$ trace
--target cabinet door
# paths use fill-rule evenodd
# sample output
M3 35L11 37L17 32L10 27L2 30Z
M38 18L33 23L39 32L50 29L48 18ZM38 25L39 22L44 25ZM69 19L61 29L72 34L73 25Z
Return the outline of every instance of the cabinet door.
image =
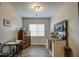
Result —
M52 57L54 57L54 52L55 54L54 50L54 46L55 48L54 43L52 40Z
M55 48L54 53L55 51L55 57L64 57L64 46L66 45L66 41L55 41L55 47L54 50Z

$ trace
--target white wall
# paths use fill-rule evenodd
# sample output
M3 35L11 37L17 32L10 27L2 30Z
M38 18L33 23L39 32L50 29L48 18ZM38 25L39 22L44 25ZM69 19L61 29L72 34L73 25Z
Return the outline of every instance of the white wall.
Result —
M3 2L5 3L1 3L0 8L0 43L2 43L12 39L15 38L17 39L17 34L16 30L19 29L22 25L22 20L18 15L12 5L9 3ZM6 19L11 21L11 27L9 27L3 26L3 19Z
M49 36L50 30L50 19L44 19L40 18L42 19L37 18L39 19L35 19L33 18L34 19L30 18L32 19L23 19L23 26L24 28L28 28L29 24L45 24L45 36L44 37L40 37L36 36L35 37L31 37L31 44L34 45L45 45L46 43L47 36Z
M72 48L74 55L75 56L79 56L79 27L78 14L78 5L75 1L74 3L70 2L72 3L65 3L57 10L55 15L51 18L51 29L52 31L52 26L57 23L63 20L67 19L68 21L68 27L69 39L68 38L69 42L69 46Z

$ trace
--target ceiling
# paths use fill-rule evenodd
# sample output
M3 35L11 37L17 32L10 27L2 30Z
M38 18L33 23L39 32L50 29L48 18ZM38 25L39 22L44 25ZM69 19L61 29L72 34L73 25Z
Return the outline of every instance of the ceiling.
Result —
M59 7L60 9L60 5L61 7L64 2L39 2L38 4L40 5L41 9L41 11L39 11L37 17L36 15L36 11L33 10L32 6L37 3L33 2L11 2L11 3L17 12L21 17L28 18L34 18L32 17L37 18L48 18L54 15L56 11L56 9L57 11Z

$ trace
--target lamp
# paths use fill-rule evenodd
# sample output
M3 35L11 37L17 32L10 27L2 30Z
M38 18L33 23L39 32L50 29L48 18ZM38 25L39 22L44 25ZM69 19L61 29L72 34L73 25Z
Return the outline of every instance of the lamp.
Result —
M35 5L37 6L34 6L34 9L37 13L40 9L40 6L39 5Z
M39 4L36 3L33 7L34 11L36 11L36 16L38 16L38 12L39 12L41 8Z

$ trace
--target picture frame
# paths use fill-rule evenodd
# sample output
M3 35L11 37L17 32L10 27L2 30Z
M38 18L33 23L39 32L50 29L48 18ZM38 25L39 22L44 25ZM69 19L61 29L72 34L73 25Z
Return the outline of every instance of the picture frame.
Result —
M4 19L3 20L3 24L4 26L11 27L11 23L10 20Z

